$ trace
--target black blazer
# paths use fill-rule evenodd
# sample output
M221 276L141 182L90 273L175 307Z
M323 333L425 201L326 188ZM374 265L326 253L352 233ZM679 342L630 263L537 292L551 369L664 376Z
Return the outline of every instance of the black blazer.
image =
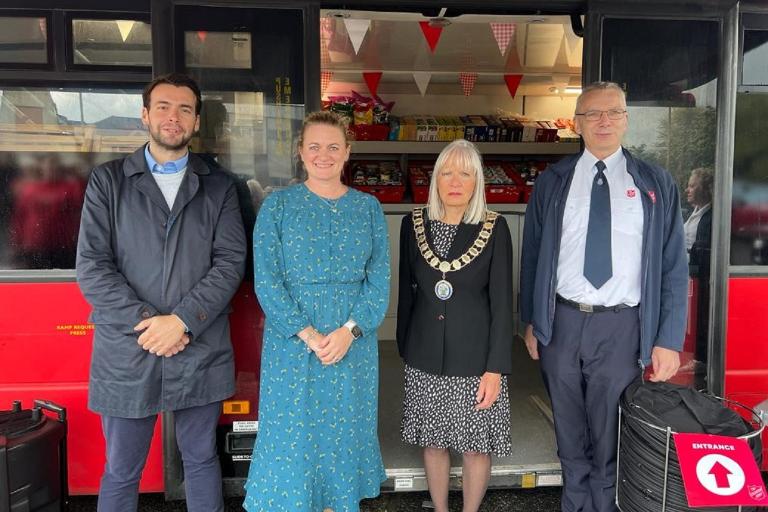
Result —
M696 237L689 253L689 272L692 277L709 277L710 273L711 242L712 222L712 208L710 207L702 216L699 222L696 233Z
M479 376L487 371L505 374L511 373L513 332L512 252L510 232L503 216L498 217L486 247L476 259L460 270L446 273L446 278L454 287L453 295L446 301L440 300L434 293L435 283L442 278L442 273L429 266L418 249L413 228L412 214L406 215L401 223L397 336L399 353L408 365L431 374L455 376ZM446 259L451 261L462 254L472 245L482 226L461 223L456 234ZM435 248L430 234L429 220L425 211L423 217L430 247Z

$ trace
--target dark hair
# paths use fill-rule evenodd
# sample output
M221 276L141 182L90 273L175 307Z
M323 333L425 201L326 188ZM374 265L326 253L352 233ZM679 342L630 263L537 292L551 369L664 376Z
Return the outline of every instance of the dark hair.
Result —
M317 111L308 114L305 116L297 141L297 150L303 146L305 130L311 125L319 124L326 125L338 128L343 133L346 145L350 144L348 132L348 121L343 117L331 111Z
M202 102L200 89L195 80L187 75L179 73L170 73L156 78L145 87L142 95L144 108L149 109L150 105L151 93L156 86L163 84L167 84L179 87L188 87L194 94L196 99L195 110L195 114L200 114Z

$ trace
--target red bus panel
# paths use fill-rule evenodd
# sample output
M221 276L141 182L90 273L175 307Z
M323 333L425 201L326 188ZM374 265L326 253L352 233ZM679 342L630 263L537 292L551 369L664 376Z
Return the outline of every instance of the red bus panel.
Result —
M768 317L768 277L734 277L729 279L728 321L726 338L725 377L724 389L726 397L753 408L768 398L768 325L766 321ZM768 433L764 432L763 439L763 469L768 471Z

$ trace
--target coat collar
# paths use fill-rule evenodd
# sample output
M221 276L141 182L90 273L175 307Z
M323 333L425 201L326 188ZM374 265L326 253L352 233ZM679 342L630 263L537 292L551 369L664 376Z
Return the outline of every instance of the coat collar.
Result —
M636 159L626 148L621 148L626 159L627 171L632 177L636 184L643 192L647 194L649 190L647 181L641 172ZM550 171L554 172L563 179L568 178L570 173L574 171L577 163L584 153L583 149L581 152L564 158L550 166Z
M130 182L156 206L163 210L167 214L176 217L187 204L192 200L199 188L199 180L198 176L211 174L209 168L200 157L190 152L187 167L187 172L180 186L173 206L173 210L169 209L168 205L148 167L144 153L144 145L142 147L126 158L123 167L123 171L126 176L132 178Z
M124 174L129 177L138 174L151 172L147 165L144 151L147 143L126 158L124 162L123 169ZM187 170L199 175L206 175L210 174L210 170L203 160L196 154L189 152L189 159L187 165Z

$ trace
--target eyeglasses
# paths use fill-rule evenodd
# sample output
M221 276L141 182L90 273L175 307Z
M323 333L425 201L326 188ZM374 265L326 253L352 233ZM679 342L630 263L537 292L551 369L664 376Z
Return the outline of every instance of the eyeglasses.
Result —
M626 110L618 109L612 109L608 110L591 110L581 113L576 113L575 116L583 116L588 121L597 121L602 118L603 114L607 114L608 119L613 120L618 120L622 119L627 112Z

